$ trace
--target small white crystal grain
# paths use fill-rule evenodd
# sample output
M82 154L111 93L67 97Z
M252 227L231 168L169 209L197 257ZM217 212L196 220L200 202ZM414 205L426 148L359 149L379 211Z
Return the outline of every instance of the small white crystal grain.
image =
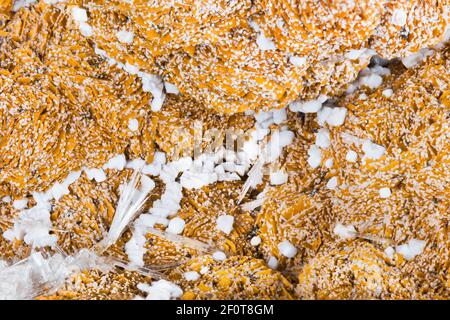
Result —
M250 244L253 246L258 246L261 242L261 238L259 236L255 236L250 240Z
M338 180L337 177L332 177L327 183L326 185L327 189L334 190L335 190L338 184Z
M139 123L137 119L130 119L128 125L129 130L133 131L137 131L139 128Z
M26 208L28 203L28 199L18 199L13 201L13 205L14 209L19 210L25 209Z
M183 231L185 227L185 221L182 219L178 217L176 217L172 219L169 221L168 229L167 227L166 231L171 233L174 234L181 234Z
M354 226L350 225L346 226L338 222L333 230L333 233L343 239L351 239L355 238L356 234L356 230L355 230Z
M230 234L233 229L234 219L234 217L230 215L222 215L218 217L216 221L216 229L223 232L228 235Z
M183 277L188 281L195 281L199 279L200 278L200 274L198 272L194 271L188 271L183 274Z
M116 36L119 41L126 44L131 44L133 41L134 37L134 33L126 30L124 29L120 30L122 31L117 32Z
M390 188L384 187L380 189L379 192L380 197L385 199L390 197L391 196L391 192Z
M272 172L270 175L270 184L273 185L280 185L286 183L288 180L288 174L282 170L277 170L279 171Z
M422 240L414 239L410 239L407 244L400 245L396 247L396 252L402 255L407 260L412 260L418 255L422 253L426 245L426 242Z
M287 240L285 240L278 244L278 249L282 255L288 258L293 258L297 253L297 249L292 244L292 243Z
M275 270L276 268L277 270L278 265L278 261L276 257L272 256L270 256L267 263L269 267L270 268Z
M226 256L224 252L220 251L215 251L212 256L214 260L218 261L222 261L226 260Z
M346 154L346 161L353 163L357 161L357 158L358 156L356 152L352 150L349 150Z
M391 23L398 26L402 27L403 26L407 23L407 14L404 10L400 9L396 9L393 13L391 19Z

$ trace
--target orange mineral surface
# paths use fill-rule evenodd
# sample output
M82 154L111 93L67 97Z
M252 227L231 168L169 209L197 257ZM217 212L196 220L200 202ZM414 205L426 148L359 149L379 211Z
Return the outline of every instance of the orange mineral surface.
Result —
M116 0L0 1L0 299L287 299L448 299L450 290L450 88L449 1L252 0L248 1L177 0L127 1Z

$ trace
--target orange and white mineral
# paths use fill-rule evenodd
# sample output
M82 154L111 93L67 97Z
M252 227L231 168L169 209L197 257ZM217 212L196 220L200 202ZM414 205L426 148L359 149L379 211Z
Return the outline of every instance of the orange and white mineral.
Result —
M450 0L15 0L0 0L0 299L182 299L187 300L294 299L450 299Z

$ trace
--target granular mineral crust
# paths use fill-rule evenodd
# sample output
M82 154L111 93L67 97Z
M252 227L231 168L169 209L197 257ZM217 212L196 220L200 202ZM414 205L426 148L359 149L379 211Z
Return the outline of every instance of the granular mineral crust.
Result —
M0 0L0 297L50 300L167 299L200 300L223 299L450 299L449 195L450 191L450 89L449 0L406 1L294 0L219 1L205 0L150 1L96 0L42 1Z
M40 3L32 7L18 11L2 31L7 34L0 41L0 76L1 100L0 119L2 134L0 149L0 195L19 195L47 189L54 183L62 179L71 171L80 170L83 166L99 167L116 154L129 152L130 156L138 156L152 160L153 149L148 102L151 96L141 90L136 79L117 68L109 66L105 60L97 56L88 41L79 32L64 10ZM129 119L138 118L142 124L138 135L128 129Z
M370 55L376 53L387 58L408 56L425 47L437 44L445 37L446 26L449 22L448 9L450 4L448 0L430 1L314 1L280 0L236 1L223 1L183 0L174 5L165 1L142 2L130 4L126 1L87 1L83 3L89 13L89 20L93 27L92 37L98 46L123 63L135 65L147 72L155 72L177 85L182 92L221 112L232 113L248 110L268 110L282 107L298 98L305 99L315 99L322 95L336 95L344 92L347 86L368 63ZM125 30L134 36L131 41L120 41L116 35Z
M188 263L174 270L171 274L171 278L182 285L185 289L182 299L192 299L211 300L224 299L228 300L235 299L277 299L288 300L293 298L293 286L282 274L267 267L262 260L239 256L234 256L223 262L217 262L206 256L198 259L193 259ZM192 281L186 280L186 272L197 272L200 276L199 281Z

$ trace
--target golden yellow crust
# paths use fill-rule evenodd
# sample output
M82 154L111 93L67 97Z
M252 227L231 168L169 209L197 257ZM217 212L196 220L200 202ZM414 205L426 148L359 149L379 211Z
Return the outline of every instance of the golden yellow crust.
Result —
M424 47L436 44L443 39L446 26L448 22L448 0L436 1L382 1L368 0L355 2L346 0L332 1L262 0L252 3L245 1L232 2L197 0L186 0L170 6L162 1L157 1L150 6L147 2L139 2L131 5L125 1L86 1L83 5L89 10L89 17L94 27L93 40L112 57L124 63L128 62L147 72L154 72L177 85L181 91L219 112L234 113L246 110L266 110L282 107L296 99L316 99L320 94L331 95L342 94L346 87L368 63L368 56L360 54L366 49L371 49L386 57L409 55ZM116 39L116 34L122 30L133 32L132 43L122 43ZM293 63L293 58L302 60Z
M305 266L299 276L299 283L296 289L300 298L309 299L398 299L414 298L414 288L409 278L394 266L391 266L384 253L371 244L358 241L354 241L348 244L344 244L332 249L327 248L322 250Z
M111 157L127 151L131 157L139 156L151 162L153 155L153 146L151 138L152 126L149 116L149 94L142 92L136 79L109 65L95 54L93 49L70 22L66 14L59 9L41 3L35 6L19 11L4 29L8 34L1 43L0 50L1 61L0 78L1 95L0 128L3 132L0 147L0 184L3 195L23 194L27 192L45 190L55 182L64 178L70 171L79 170L82 166L99 167ZM140 121L139 136L128 129L128 121L135 117ZM23 157L23 149L28 150L28 157Z
M446 172L448 168L448 108L445 101L449 81L448 48L441 53L437 53L425 63L416 69L405 72L401 77L381 87L364 99L357 93L342 104L349 110L344 126L331 129L332 145L324 154L334 158L334 172L339 173L338 177L341 187L336 191L333 200L333 210L341 221L359 221L367 226L365 230L396 241L407 239L407 234L414 236L415 224L423 220L407 212L414 211L425 217L428 210L435 211L445 205L449 184ZM363 144L367 139L386 148L385 156L376 161L369 158L364 159ZM392 196L388 199L379 199L379 189L386 187L391 188ZM346 161L345 156L350 149L358 154L358 161L353 163ZM383 91L388 88L392 88L394 94L388 98L383 95ZM423 201L431 208L416 209ZM386 226L386 214L393 216ZM396 230L397 226L402 228L401 236Z
M45 295L37 297L38 300L131 300L141 292L137 287L138 283L149 282L151 280L136 272L124 271L104 271L96 269L79 273L74 275L65 283L64 287L59 289L55 294L49 295Z
M243 256L234 256L223 262L218 262L207 256L203 256L192 260L176 269L170 273L170 278L174 281L182 285L185 290L182 299L189 300L195 299L204 300L231 299L235 300L248 299L276 299L289 300L293 298L293 286L282 274L267 267L262 260L254 259ZM193 271L200 274L199 280L193 281L185 280L183 273Z
M448 21L449 0L435 1L312 1L282 0L232 1L193 0L169 1L75 0L50 5L42 1L16 11L11 1L0 1L0 252L8 264L29 256L32 250L41 250L43 255L61 253L74 256L82 249L90 249L112 263L109 271L96 267L71 274L60 289L43 294L39 299L131 299L141 294L137 284L150 285L160 276L180 286L183 299L448 299L450 284L449 199L450 189L450 46L442 44L418 65L407 70L398 59L386 63L391 71L377 89L363 84L355 89L353 81L379 68L380 57L371 58L372 49L384 57L403 57L441 41ZM218 176L208 185L193 172L208 161L194 158L200 153L223 151L228 134L239 135L243 143L271 129L290 130L294 140L280 152L280 157L265 164L263 182L246 192L245 179L251 179L262 158L243 164L245 172L220 180L215 160L204 171ZM53 185L60 194L44 200L45 212L50 214L49 229L38 230L37 236L57 235L56 246L34 249L21 230L13 230L24 209L33 207ZM135 217L126 215L134 208L118 208L124 187L137 170L151 187ZM144 71L162 77L164 103L161 110L152 109L153 96L142 79ZM328 97L318 114L296 113L286 108L291 101L313 99ZM185 171L152 160L163 154L168 163L186 155L194 179L201 180L197 189L184 175ZM345 121L340 127L321 121L325 108L346 108ZM114 218L125 218L114 242L102 252L99 244L113 227ZM132 204L142 195L143 179L128 191ZM116 155L124 156L118 167L105 169L105 163ZM275 113L257 114L250 112L285 107L275 123ZM78 170L81 176L65 186L64 179ZM99 168L104 177L90 177L89 168ZM318 137L324 130L329 136L326 147ZM263 138L250 152L265 147ZM279 171L287 175L273 178L270 174ZM232 223L218 221L226 214ZM182 225L171 224L175 218L182 219ZM27 199L25 208L16 200ZM232 156L246 158L236 151Z
M253 117L240 114L236 115L224 115L207 108L193 99L183 96L169 94L164 105L160 112L153 114L152 120L156 123L155 135L154 139L158 147L167 154L168 159L171 159L186 156L192 157L195 153L205 153L214 151L225 142L228 134L235 132L240 132L243 134L253 129L255 121Z

